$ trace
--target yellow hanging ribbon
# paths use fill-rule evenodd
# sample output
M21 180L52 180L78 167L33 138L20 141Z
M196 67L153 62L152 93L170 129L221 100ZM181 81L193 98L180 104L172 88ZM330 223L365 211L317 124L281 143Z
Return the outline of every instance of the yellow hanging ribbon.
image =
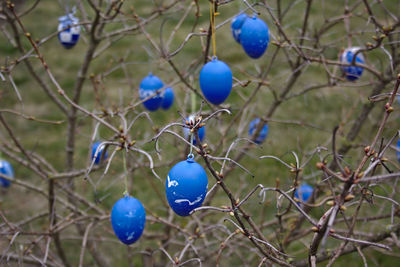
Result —
M211 33L212 38L213 52L213 57L216 57L216 47L215 30L215 16L217 15L215 11L215 0L213 0L212 3L209 0L210 11L210 15Z

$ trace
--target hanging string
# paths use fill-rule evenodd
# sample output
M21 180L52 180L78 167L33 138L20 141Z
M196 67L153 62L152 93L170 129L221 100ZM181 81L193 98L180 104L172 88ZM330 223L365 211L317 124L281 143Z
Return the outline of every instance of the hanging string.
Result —
M190 136L190 151L188 157L192 157L191 158L193 157L193 152L192 154L193 148L193 141L194 135L191 131Z
M125 189L123 195L125 196L129 196L128 185L128 173L126 163L126 151L123 151L123 163L124 173L124 177Z
M210 11L210 15L211 33L212 38L213 54L213 58L217 57L216 56L216 47L215 30L215 16L219 14L215 12L215 0L213 0L212 3L209 0Z
M65 0L65 8L67 16L71 18L72 20L71 16L75 15L77 9L76 5L77 5L76 1L73 1L72 9L71 6L70 0Z

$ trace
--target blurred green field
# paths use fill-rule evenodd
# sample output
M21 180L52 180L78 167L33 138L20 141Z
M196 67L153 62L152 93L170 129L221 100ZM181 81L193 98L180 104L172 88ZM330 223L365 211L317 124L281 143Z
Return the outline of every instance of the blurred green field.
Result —
M243 198L255 185L274 186L279 177L281 188L290 189L294 176L283 165L271 159L257 159L262 155L274 155L290 163L295 163L292 151L296 152L303 163L317 146L331 148L332 130L337 125L342 126L337 146L343 144L343 138L365 102L376 79L366 70L358 83L340 81L337 86L314 90L284 102L273 115L273 120L299 122L295 124L270 121L268 138L262 147L251 149L240 163L254 174L253 178L237 168L230 174L226 182L238 198ZM64 171L67 124L65 118L28 73L24 65L20 62L11 73L22 96L22 104L18 99L10 82L0 82L0 109L12 109L41 119L65 121L58 126L26 120L18 116L4 113L7 121L18 135L19 141L29 150L40 154L60 172ZM113 42L106 50L93 60L89 73L102 80L99 95L106 108L115 109L138 101L138 89L141 79L151 71L167 84L173 82L177 77L168 63L160 57L143 35L136 32ZM170 110L149 113L155 127L143 118L139 119L130 132L140 147L152 155L159 175L164 178L175 163L172 159L185 158L187 147L169 134L163 135L160 141L161 155L157 155L151 138L166 124L180 120L178 113L191 114L191 91L179 82L174 88L176 101ZM268 86L263 86L244 116L229 131L221 150L211 153L216 156L227 149L236 136L247 137L249 119L264 115L274 101L273 92L280 93L290 76L291 70L284 53L279 52L267 78ZM54 36L39 48L53 73L66 93L70 94L75 84L77 74L86 52L88 33L84 31L78 44L71 50L65 50ZM250 59L232 38L229 21L217 30L217 56L231 67L234 77L243 81L256 76L269 64L277 47L271 43L265 55L257 60ZM110 211L113 204L121 197L124 190L122 155L116 154L109 172L96 189L81 177L74 180L77 191L92 201L102 199L100 206ZM154 215L169 216L164 205L164 184L155 179L149 168L140 168L129 174L130 192ZM2 192L1 208L13 222L48 209L46 199L21 187L13 186L6 192ZM41 40L56 31L58 19L64 12L58 1L42 0L33 12L23 17L22 21L34 39ZM247 87L235 86L226 102L233 112L232 116L222 115L220 120L211 120L206 126L206 142L213 151L222 138L221 134L257 85L253 81ZM118 243L110 226L108 232L96 233L110 241L101 243L102 250L114 256L113 266L129 266L126 259L128 251L138 251L156 247L159 241L145 238L146 234L158 233L164 226L147 222L144 238L128 249ZM76 144L75 169L82 169L89 165L89 146L95 125L91 118L79 113ZM344 159L355 167L363 154L362 147L370 142L383 115L383 102L379 102L353 145L360 149L353 149ZM310 12L309 33L316 32L327 18L343 15L344 0L333 1L315 1ZM176 8L144 27L159 44L160 27L163 22L162 36L165 42L185 11L178 7L190 5L191 1L180 1ZM338 23L319 41L325 49L321 52L327 59L336 60L341 48L348 46L343 23ZM193 61L203 59L202 47L207 38L194 36L172 60L180 70L185 70ZM323 66L313 63L304 67L304 72L288 96L294 95L313 85L326 83L327 79ZM268 193L266 204L259 204L259 197L252 197L245 206L256 222L266 222L275 218L275 194ZM351 27L354 31L353 45L362 46L367 42L372 42L373 28L361 16L364 11L360 5L351 21ZM282 22L289 36L298 36L302 23L306 1L297 1ZM372 249L365 249L369 265L395 266L398 261L398 250L391 255L384 255ZM87 79L82 90L81 105L91 111L101 111L92 83ZM0 33L0 64L5 65L21 56L18 50ZM194 7L171 42L169 52L174 51L191 31L195 18ZM63 244L70 259L76 260L80 250L75 232L72 228L63 235ZM132 5L141 17L146 18L155 6L151 2L142 0L125 2L122 10L129 16ZM17 177L43 188L47 188L47 183L11 159ZM319 157L315 155L302 172L302 179L315 186L322 179L315 167ZM229 19L245 7L239 0L219 8L218 24ZM379 70L386 69L388 58L382 50L375 50L367 54L367 61ZM310 235L301 242L294 242L287 250L300 260L306 257ZM382 136L387 140L398 130L399 116L397 105ZM201 0L201 16L194 32L209 28L208 3ZM364 266L358 254L354 253L338 260L335 266ZM55 90L38 59L31 57L31 62L44 80ZM278 36L278 31L265 9L258 7L264 20L268 23L272 36ZM220 191L211 205L216 206L229 205L229 199ZM195 68L189 75L191 84L199 90L198 79L200 68ZM134 24L131 17L127 22L118 22L105 26L106 33L122 27L123 23ZM110 140L112 133L101 126L97 137L101 140ZM129 164L148 161L141 155L130 153ZM384 1L389 10L399 11L398 1ZM274 226L264 232L272 241L279 230ZM236 257L225 258L222 266L236 266ZM319 218L326 209L325 205L312 211L314 217ZM10 142L4 128L0 128L1 142ZM135 266L141 266L141 256L134 254L132 259ZM382 10L376 9L377 17L389 23ZM183 226L188 223L188 219L175 217L175 222ZM140 106L130 114L130 120L145 109ZM90 175L94 182L99 181L102 170ZM206 220L220 222L222 217L210 215ZM381 222L370 227L377 231L385 227ZM31 48L27 39L21 34L26 51ZM377 212L377 208L372 205L361 212ZM45 229L48 223L45 216L38 222ZM93 264L90 254L86 252L85 263ZM340 76L340 69L330 66L329 70ZM232 155L237 154L245 143L240 143ZM105 221L95 225L99 229L110 222ZM218 249L220 244L210 245L210 251ZM395 160L395 153L392 149L387 155ZM340 242L330 240L329 246L337 246ZM99 51L108 44L106 40L99 45ZM209 189L215 182L209 174ZM196 97L196 112L200 106L200 99ZM276 11L276 2L267 3ZM288 49L291 58L295 60L295 53ZM182 135L182 130L175 126L174 131ZM292 1L281 1L284 8ZM248 265L254 266L258 259L253 259ZM160 192L161 198L154 192L155 188ZM82 14L78 11L76 15L82 19ZM389 84L385 93L393 88ZM89 10L87 2L83 5ZM218 170L220 164L214 163ZM124 68L115 68L121 64ZM312 42L305 40L305 45Z

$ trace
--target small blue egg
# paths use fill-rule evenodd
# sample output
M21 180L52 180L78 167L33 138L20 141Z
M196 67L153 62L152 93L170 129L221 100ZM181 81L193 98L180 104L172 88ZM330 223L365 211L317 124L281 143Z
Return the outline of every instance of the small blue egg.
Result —
M254 142L258 144L261 144L266 138L268 134L268 126L269 125L265 124L264 125L260 132L258 136L255 140ZM256 118L250 123L249 127L249 131L248 133L251 138L253 135L258 127L258 123L259 124L261 120L258 118Z
M214 105L218 105L222 103L226 100L230 93L232 88L232 73L228 65L218 59L214 58L213 60L204 65L200 72L199 80L201 89L206 99Z
M245 20L241 28L240 39L241 44L245 52L252 58L256 59L262 56L268 47L270 38L269 37L269 29L267 25L264 21L260 19L255 16Z
M305 183L301 185L298 190L296 190L294 195L295 197L303 202L307 202L310 198L313 192L313 188L309 185Z
M133 197L125 196L116 202L113 207L111 213L111 223L115 234L123 244L129 245L137 241L141 236L143 232L145 225L146 215L145 210L143 206L140 201Z
M3 175L7 176L11 178L14 178L14 171L12 166L9 162L4 160L0 160L0 174L5 174ZM0 177L0 185L5 188L8 188L11 184L11 182L10 181Z
M63 16L59 18L58 32L58 38L60 42L66 49L70 49L76 45L79 39L80 35L81 27L77 24L79 24L79 19L75 17L71 14L67 14L66 16ZM64 30L62 30L66 28L69 27L68 29Z
M190 215L190 212L196 208L201 206L207 193L208 182L206 173L202 166L194 161L193 158L188 157L188 159L180 162L173 166L168 175L165 188L166 190L166 196L170 206L177 215L182 216L186 216Z
M205 126L204 126L199 129L198 130L198 134L200 141L201 142L202 142L205 136ZM187 139L190 143L190 129L185 127L183 128L185 139ZM194 115L190 115L187 119L188 122L192 121L194 123L195 116ZM195 145L197 144L195 136L193 136L193 145ZM185 124L185 121L184 122Z
M92 150L91 157L92 161L95 157L95 164L98 165L101 161L106 160L108 156L108 152L106 150L103 156L103 151L105 146L104 145L99 148L99 147L101 144L101 142L95 142L92 146ZM97 156L96 154L96 150L98 149Z
M231 24L231 28L232 34L236 42L240 43L240 40L241 28L245 20L250 17L247 14L243 13L233 18Z
M161 107L165 110L169 109L173 104L174 100L174 92L172 88L169 87L164 90L162 98L162 102Z
M142 100L147 98L155 94L157 90L161 89L164 85L160 78L156 76L151 73L149 73L149 75L144 78L141 82L139 91L140 99ZM148 100L142 103L149 111L155 111L160 107L162 103L162 99L161 94L158 93L158 94L154 96Z
M363 72L363 68L362 67L354 66L341 66L341 69L345 76L347 80L352 81L354 81L360 78ZM341 54L340 59L341 63L346 64L351 64L355 54L360 48L358 47L351 47L346 49L345 49L343 53ZM360 53L358 53L355 60L355 63L364 64L365 64L364 56Z
M400 139L399 139L397 143L397 146L396 147L399 151L396 151L396 155L399 162L400 162Z

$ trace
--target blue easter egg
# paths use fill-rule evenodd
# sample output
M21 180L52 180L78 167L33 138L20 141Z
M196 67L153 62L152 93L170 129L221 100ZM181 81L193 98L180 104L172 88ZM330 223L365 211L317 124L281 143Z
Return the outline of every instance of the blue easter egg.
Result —
M71 14L67 14L66 16L63 16L59 18L58 32L58 38L60 42L66 49L70 49L76 45L79 39L80 35L81 27L77 24L79 24L79 19L75 17ZM64 29L67 28L69 29Z
M188 216L192 210L201 206L207 193L208 182L206 173L202 166L194 161L192 157L188 157L188 159L180 162L173 166L168 175L166 185L165 187L167 199L171 208L180 216Z
M241 28L240 39L241 44L245 52L252 58L258 58L262 56L266 50L269 44L269 29L267 25L264 21L260 19L255 16L245 20Z
M9 162L4 160L0 160L0 174L5 174L3 175L7 176L11 178L14 178L14 171L12 166ZM10 181L0 177L0 185L5 188L8 188L11 184L11 182Z
M129 245L137 241L141 236L143 232L145 225L146 215L145 210L143 206L140 201L133 197L125 196L116 202L113 207L111 213L111 223L115 234L119 239L123 243Z
M169 87L164 90L162 98L162 102L161 107L165 110L169 109L173 104L174 100L174 92L172 88Z
M399 139L397 143L397 146L396 147L399 151L396 151L396 155L399 162L400 162L400 139Z
M363 72L363 68L362 67L354 66L341 66L341 69L345 76L347 80L352 81L354 81L360 78ZM360 48L358 47L351 47L346 49L345 49L343 53L341 54L340 59L341 63L347 64L351 64L355 54ZM364 56L360 53L356 55L355 63L364 64L365 64Z
M213 104L218 105L222 103L226 100L230 93L232 88L232 73L228 65L218 59L214 58L213 60L204 65L200 72L200 76L199 79L200 83L200 87L206 99Z
M159 78L151 73L149 73L149 75L144 78L141 82L139 91L140 99L142 100L147 98L155 94L157 90L161 89L164 85L160 78ZM161 105L163 100L160 93L142 103L149 111L154 111L158 109Z
M201 142L202 142L205 136L205 126L204 126L199 129L198 130L198 134L200 141ZM190 129L185 127L183 130L185 138L186 139L190 142ZM187 121L194 123L195 117L194 115L190 115L187 119ZM195 136L193 136L193 145L195 145L197 144ZM185 124L185 121L184 122Z
M255 140L254 142L258 144L261 144L266 138L268 134L268 126L269 125L265 124L264 125L260 132L258 136ZM250 123L249 127L249 131L248 133L251 138L253 135L258 127L258 123L259 124L261 120L258 118L256 118Z
M241 28L245 20L250 17L247 14L243 13L233 18L231 24L231 28L232 34L236 42L240 43L240 40Z
M108 156L108 152L106 150L103 156L103 152L105 147L104 145L99 148L99 147L101 144L101 142L95 142L92 146L92 150L91 157L92 161L95 157L95 164L98 165L102 160L106 160ZM96 152L97 150L97 154L96 156Z
M313 192L313 188L309 185L305 183L304 183L296 190L294 195L295 197L303 202L307 202L311 196Z

